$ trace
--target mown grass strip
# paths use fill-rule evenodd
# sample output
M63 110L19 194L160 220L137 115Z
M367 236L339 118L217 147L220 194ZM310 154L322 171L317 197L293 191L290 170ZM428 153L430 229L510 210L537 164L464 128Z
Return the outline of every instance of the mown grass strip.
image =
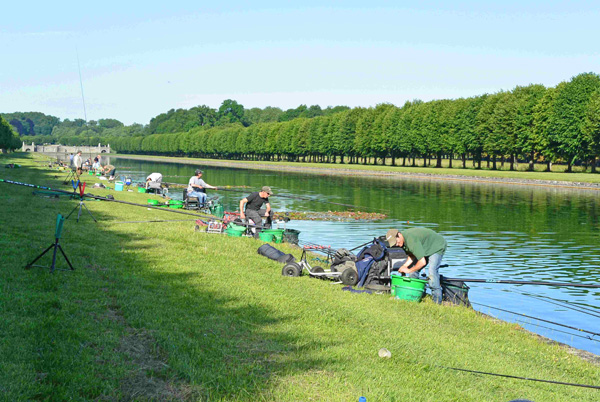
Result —
M118 221L164 219L171 216L167 212L101 201L86 201L99 224L84 215L79 223L67 221L61 243L76 269L49 274L45 269L24 270L23 266L52 242L56 213L70 211L78 201L33 197L30 189L0 184L5 195L1 217L0 280L0 387L6 400L40 399L163 400L357 400L362 394L369 400L403 401L458 400L468 401L526 399L545 401L597 401L598 391L440 370L438 365L574 383L600 384L599 367L580 359L558 345L543 343L516 325L496 322L463 308L436 305L427 300L418 304L390 299L388 295L367 295L344 292L326 280L281 277L281 265L256 254L260 241L194 232L192 223L152 224L112 224ZM36 167L35 161L23 155L0 156L0 166L13 161L24 166L20 169L0 169L0 177L57 187L63 175ZM89 192L143 204L148 195L95 189ZM382 346L392 351L392 359L380 359L377 352ZM284 252L299 252L283 246Z

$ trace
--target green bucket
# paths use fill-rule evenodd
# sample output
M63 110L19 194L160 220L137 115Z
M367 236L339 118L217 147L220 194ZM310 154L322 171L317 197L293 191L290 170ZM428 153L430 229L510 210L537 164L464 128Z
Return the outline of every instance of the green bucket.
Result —
M90 175L94 175L94 172L91 170L89 170L88 173Z
M179 200L170 200L169 203L169 208L175 209L179 209L183 208L184 202Z
M159 201L157 200L152 199L148 199L147 202L150 205L158 206L159 205Z
M404 277L399 275L391 275L391 295L397 299L413 301L419 302L422 298L425 292L425 286L428 282L428 281L415 278Z
M246 229L246 227L244 226L237 225L233 223L229 223L227 228L228 230L237 231L245 231Z
M143 187L138 187L138 193L146 193L146 189Z
M100 172L96 172L96 176L100 176L103 174Z
M230 227L225 230L226 234L231 237L242 237L244 233L246 228L242 226L242 230L237 230L233 228Z
M283 241L284 231L286 230L282 229L264 229L261 233L269 234L273 236L273 240L266 240L269 241L273 241L276 243L282 243ZM260 239L260 234L259 237Z
M272 233L268 233L264 231L259 233L259 239L267 242L271 242L274 240L274 236Z

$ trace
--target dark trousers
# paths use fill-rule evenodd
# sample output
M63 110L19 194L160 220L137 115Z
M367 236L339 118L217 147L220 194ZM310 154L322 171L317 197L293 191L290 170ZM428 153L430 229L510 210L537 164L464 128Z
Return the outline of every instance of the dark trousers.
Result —
M273 210L270 211L268 216L264 225L262 219L265 215L267 209L256 210L246 209L245 214L247 219L251 219L254 223L257 228L269 228L272 226L272 222Z

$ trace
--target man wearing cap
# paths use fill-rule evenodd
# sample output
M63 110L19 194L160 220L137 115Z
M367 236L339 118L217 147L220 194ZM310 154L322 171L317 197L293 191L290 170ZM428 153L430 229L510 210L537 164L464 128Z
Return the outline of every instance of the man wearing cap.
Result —
M246 219L250 219L258 226L262 226L261 208L263 204L266 204L266 208L264 215L267 219L267 223L270 223L271 215L271 209L268 197L274 193L269 186L263 186L260 192L254 192L240 201L240 217L242 220Z
M426 228L410 228L400 232L396 229L390 229L386 235L386 242L389 248L396 246L401 247L405 250L408 256L407 260L397 272L406 274L410 277L414 278L418 278L420 270L427 266L429 271L429 283L432 293L433 301L440 305L442 301L442 289L440 284L439 267L447 246L447 242L441 235L430 229Z
M206 188L218 190L216 189L218 188L208 184L202 180L203 171L198 168L195 172L195 176L191 177L188 184L187 193L188 198L191 197L197 197L200 204L205 204L207 196L205 190Z

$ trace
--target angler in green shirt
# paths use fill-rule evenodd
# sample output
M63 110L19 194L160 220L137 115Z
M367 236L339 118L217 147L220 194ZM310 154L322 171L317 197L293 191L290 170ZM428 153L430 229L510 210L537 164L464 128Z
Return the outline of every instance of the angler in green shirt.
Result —
M390 229L386 235L386 242L389 248L396 246L401 247L405 250L408 256L407 260L397 272L407 274L409 277L418 278L421 270L427 265L429 272L429 285L431 289L434 302L441 305L442 299L442 291L439 274L439 266L447 246L446 240L441 235L430 229L426 228L410 228L400 232L396 229Z

